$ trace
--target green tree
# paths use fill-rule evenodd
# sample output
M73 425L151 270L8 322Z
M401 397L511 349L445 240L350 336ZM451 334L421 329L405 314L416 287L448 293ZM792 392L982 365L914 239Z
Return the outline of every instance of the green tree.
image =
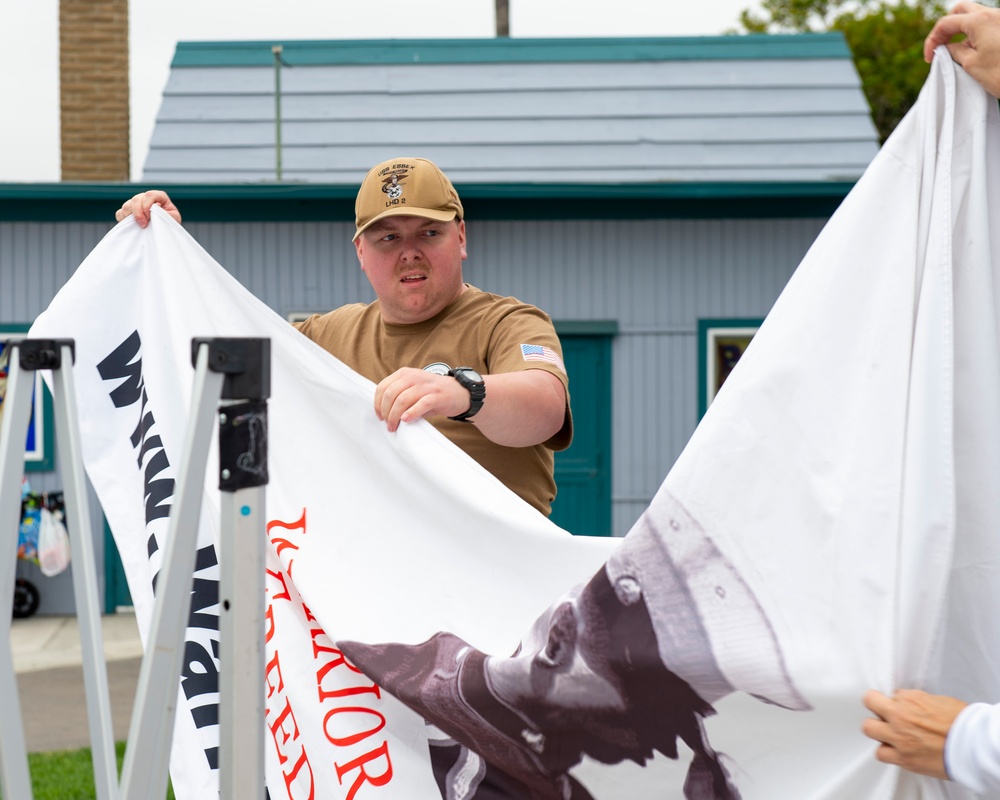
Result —
M840 31L851 50L881 141L885 140L914 103L927 77L929 69L922 56L923 41L936 19L947 11L948 5L937 0L806 0L763 0L760 15L749 9L741 13L740 22L747 33L763 33Z

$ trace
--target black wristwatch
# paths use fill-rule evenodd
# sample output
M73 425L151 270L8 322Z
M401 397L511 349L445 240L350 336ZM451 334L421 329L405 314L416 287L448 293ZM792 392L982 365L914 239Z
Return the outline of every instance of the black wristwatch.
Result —
M451 375L457 380L459 384L468 390L470 394L470 404L469 409L460 415L449 417L449 419L457 421L467 421L481 410L486 396L486 388L482 376L475 370L469 367L458 367L451 371Z

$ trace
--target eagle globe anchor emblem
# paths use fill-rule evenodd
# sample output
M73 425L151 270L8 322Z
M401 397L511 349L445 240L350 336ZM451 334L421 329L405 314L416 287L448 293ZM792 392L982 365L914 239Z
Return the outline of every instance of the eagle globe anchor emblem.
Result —
M383 183L382 190L390 199L395 200L399 199L403 193L403 187L399 181L407 176L406 171L394 171L383 179Z

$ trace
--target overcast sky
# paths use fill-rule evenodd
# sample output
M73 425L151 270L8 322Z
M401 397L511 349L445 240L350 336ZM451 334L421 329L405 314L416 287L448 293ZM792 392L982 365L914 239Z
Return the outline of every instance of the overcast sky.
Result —
M353 39L487 37L494 35L494 0L204 0L130 0L131 173L134 181L139 178L177 41L271 40L280 39ZM0 182L47 182L60 180L58 70L58 0L1 0L0 27L3 37L0 59ZM510 0L510 32L513 37L608 36L680 36L720 34L736 28L740 10L760 5L752 0L714 0L705 4L670 0Z

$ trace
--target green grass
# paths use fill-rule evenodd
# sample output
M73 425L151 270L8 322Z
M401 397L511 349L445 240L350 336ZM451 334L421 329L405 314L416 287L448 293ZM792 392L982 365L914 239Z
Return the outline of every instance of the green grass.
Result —
M94 783L91 748L82 748L77 750L57 751L42 753L31 753L28 757L34 800L95 800L96 794ZM122 765L125 749L125 742L117 742L116 748L119 773ZM167 800L174 800L173 788L168 785Z

